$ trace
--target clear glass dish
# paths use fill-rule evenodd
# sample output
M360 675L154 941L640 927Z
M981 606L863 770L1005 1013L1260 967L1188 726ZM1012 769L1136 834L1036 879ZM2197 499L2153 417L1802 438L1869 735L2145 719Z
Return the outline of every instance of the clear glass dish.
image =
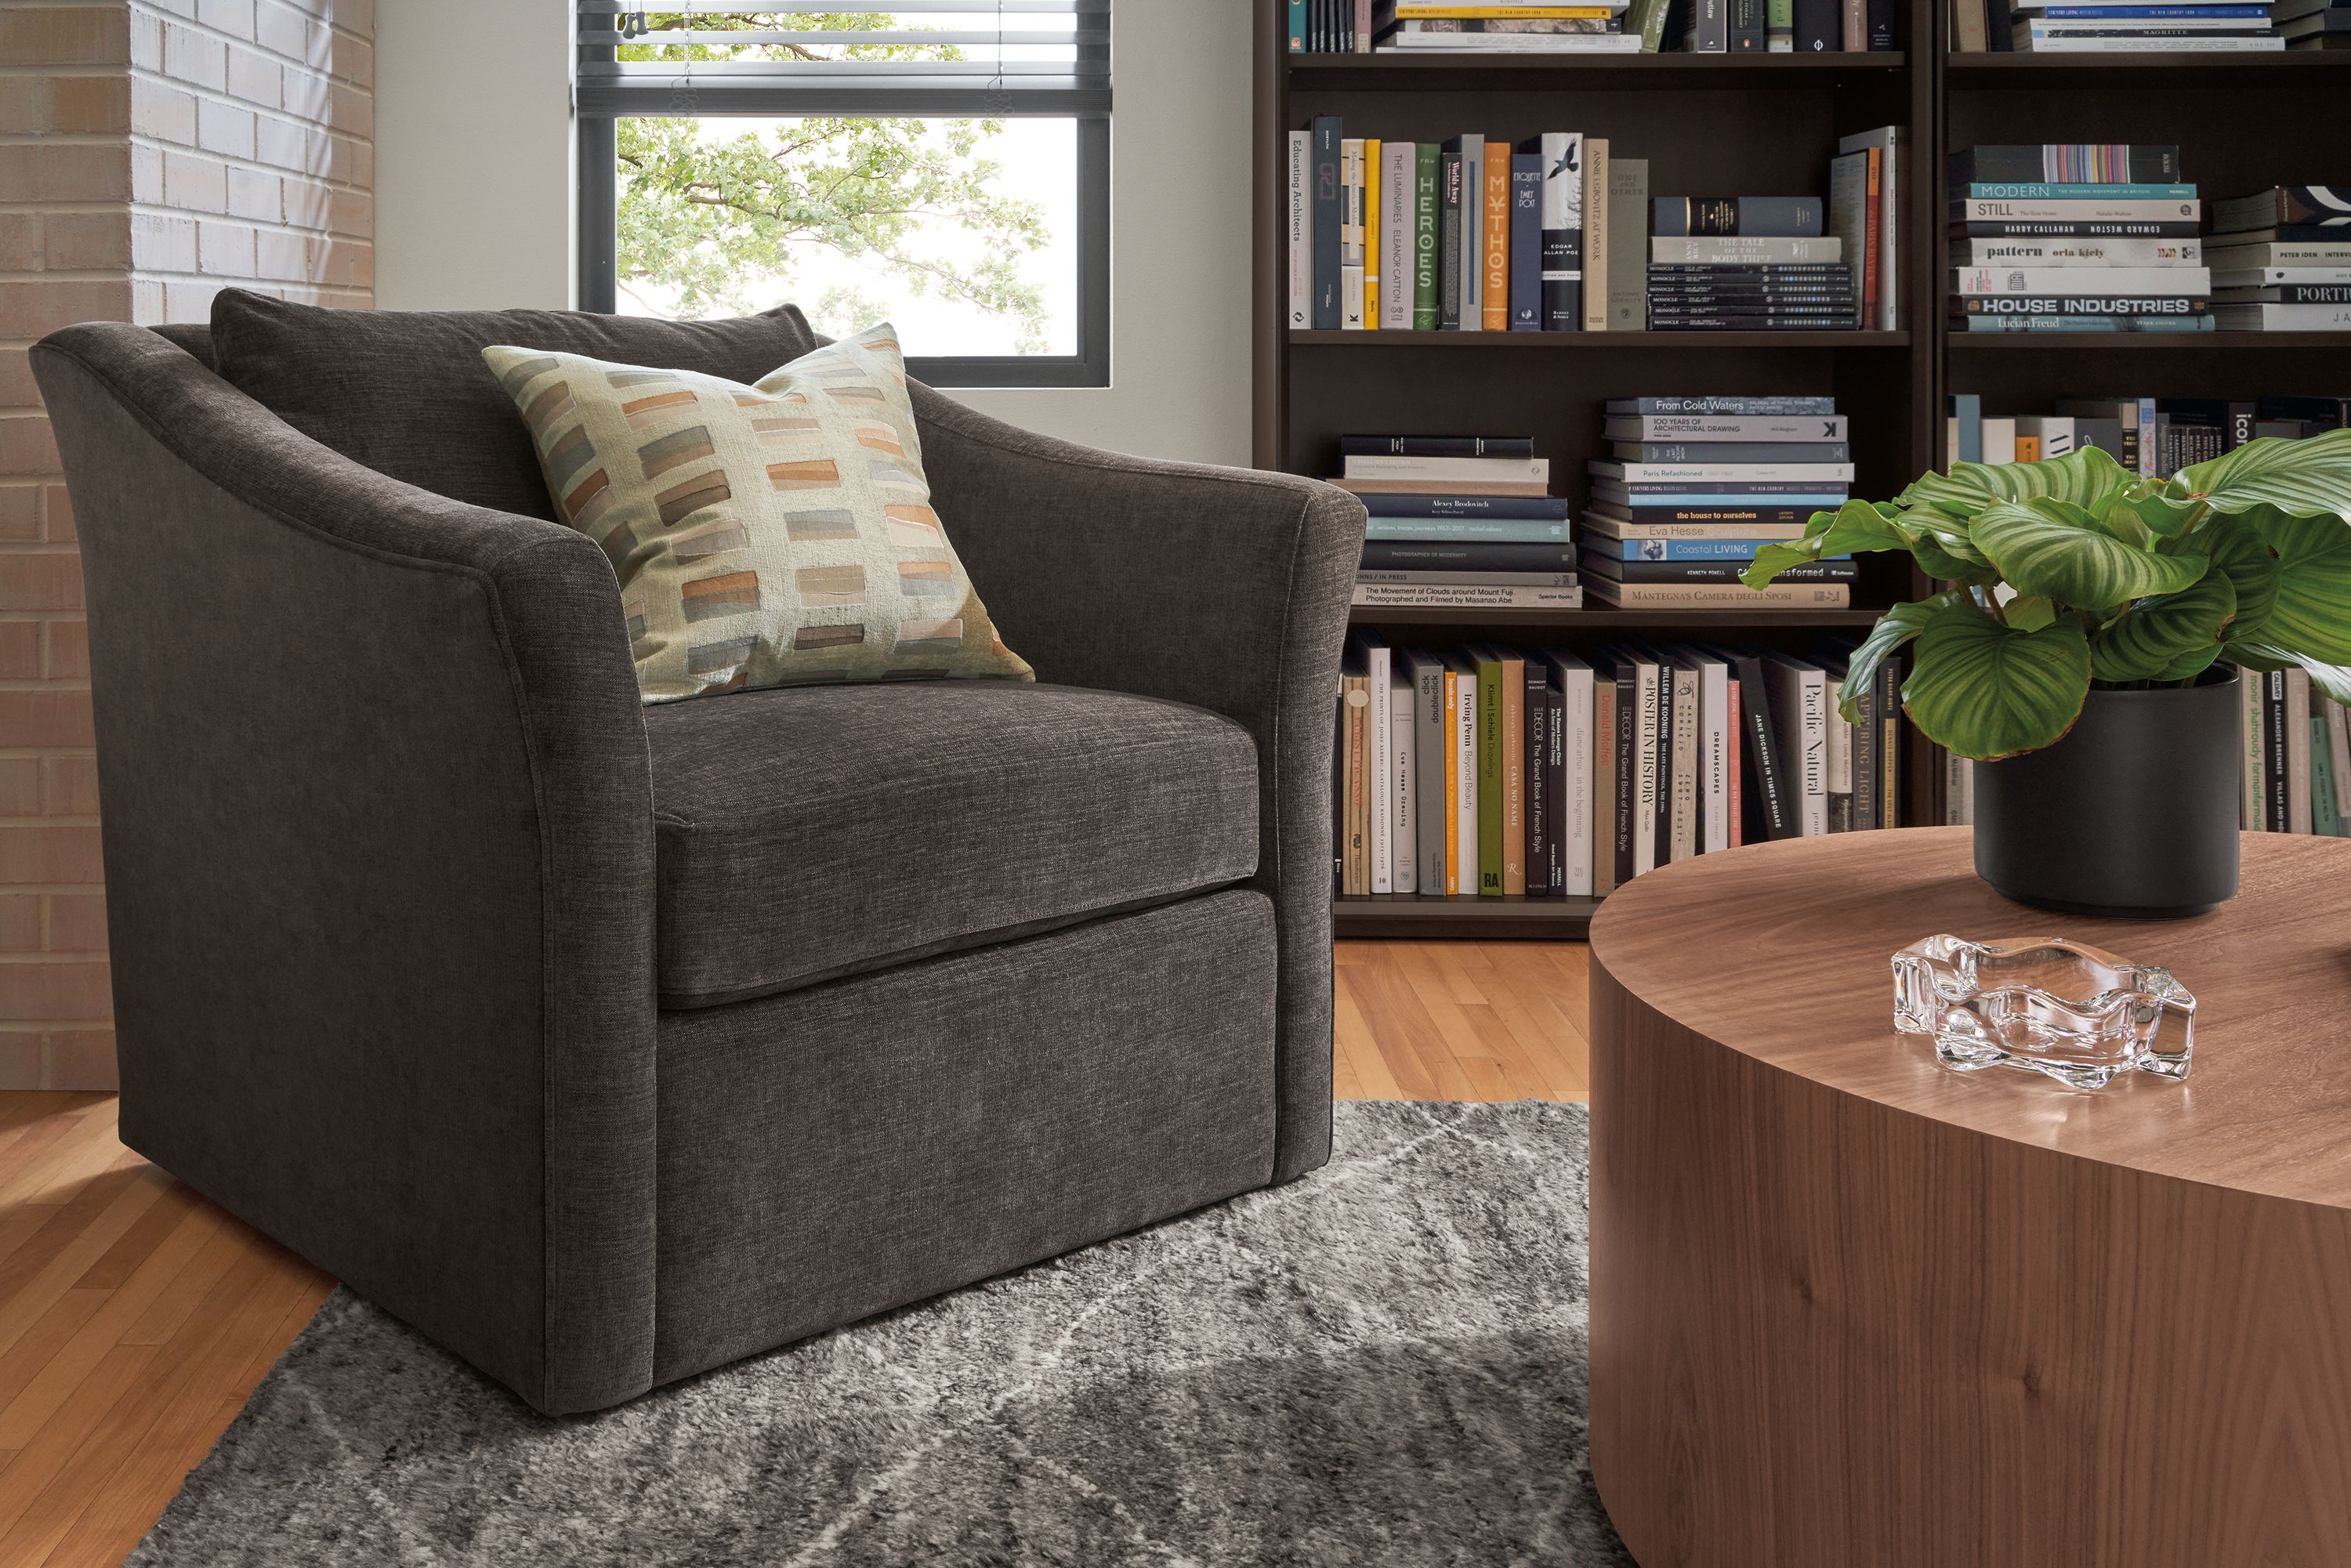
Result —
M1896 1030L1932 1037L1938 1061L1960 1072L2001 1065L2039 1072L2078 1089L2096 1089L2134 1070L2179 1081L2190 1071L2196 1001L2166 969L2129 962L2102 949L2060 937L2032 937L1972 942L1945 934L1922 939L1893 956Z

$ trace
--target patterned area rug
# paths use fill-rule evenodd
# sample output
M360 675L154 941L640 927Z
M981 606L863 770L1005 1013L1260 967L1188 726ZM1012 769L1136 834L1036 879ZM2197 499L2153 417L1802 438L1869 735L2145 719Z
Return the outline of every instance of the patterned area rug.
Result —
M594 1418L543 1418L372 1306L339 1291L293 1344L129 1563L176 1568L235 1564L749 1564L841 1568L891 1564L1575 1564L1631 1568L1593 1490L1585 1452L1587 1143L1583 1105L1341 1103L1334 1161L1317 1175L670 1387Z

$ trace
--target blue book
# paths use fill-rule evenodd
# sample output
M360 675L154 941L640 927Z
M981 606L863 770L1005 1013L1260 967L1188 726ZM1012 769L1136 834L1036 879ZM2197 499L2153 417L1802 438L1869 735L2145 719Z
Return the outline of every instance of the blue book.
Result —
M1970 332L2196 332L2214 330L2215 319L2211 315L2112 317L2053 315L2023 317L1998 317L1972 316L1966 318L1966 329Z
M1513 152L1510 157L1508 265L1510 331L1542 330L1541 198L1543 185L1543 166L1541 153Z
M1845 493L1807 494L1722 492L1702 493L1676 492L1642 489L1630 492L1635 504L1646 508L1667 507L1693 508L1735 507L1744 504L1767 504L1773 507L1813 507L1830 510L1843 506L1848 497Z
M2270 18L2267 5L2233 4L2116 6L2050 5L2041 15L2051 20L2105 21L2111 19L2227 19L2262 23Z
M1785 540L1724 538L1618 538L1601 537L1587 532L1581 540L1583 553L1628 561L1682 561L1749 560L1766 544L1790 542ZM1818 558L1823 559L1844 560L1853 559L1849 554Z
M1561 541L1568 537L1568 523L1563 519L1491 517L1374 517L1368 520L1364 536L1367 540L1473 540L1504 542L1543 543Z
M2197 198L2198 187L2194 184L2098 183L2033 182L1974 182L1953 193L1954 199L2070 200L2134 201L2142 200L2189 200Z
M1956 427L1956 460L1975 463L1982 462L1982 417L1980 394L1950 394L1949 399L1949 414Z
M1288 52L1300 53L1306 51L1306 26L1307 0L1287 0Z

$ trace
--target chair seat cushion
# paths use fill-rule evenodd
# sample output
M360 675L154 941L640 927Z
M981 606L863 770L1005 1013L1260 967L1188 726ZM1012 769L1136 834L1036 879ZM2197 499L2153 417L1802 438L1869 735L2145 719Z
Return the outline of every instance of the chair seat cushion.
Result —
M662 1006L678 1009L730 1002L1171 900L1252 876L1259 851L1259 769L1253 741L1244 727L1200 707L1114 693L1050 685L911 683L748 692L647 709L658 852L657 966Z

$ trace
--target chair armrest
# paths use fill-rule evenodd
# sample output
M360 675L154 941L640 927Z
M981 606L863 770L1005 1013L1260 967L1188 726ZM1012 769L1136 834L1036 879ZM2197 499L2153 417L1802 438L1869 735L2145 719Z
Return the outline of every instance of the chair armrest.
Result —
M153 332L89 324L52 334L32 351L70 483L86 570L125 1142L508 1384L543 1411L593 1409L649 1387L653 1362L654 1183L653 849L648 746L611 568L591 539L552 523L475 508L397 483L318 446Z
M1330 775L1339 662L1366 515L1361 502L1337 487L1280 474L1162 462L1098 451L1015 429L917 385L914 399L935 505L1004 640L1046 680L1180 700L1218 712L1247 727L1258 743L1262 840L1255 884L1274 899L1279 936L1276 1181L1290 1179L1328 1158L1332 1063L1331 834Z

